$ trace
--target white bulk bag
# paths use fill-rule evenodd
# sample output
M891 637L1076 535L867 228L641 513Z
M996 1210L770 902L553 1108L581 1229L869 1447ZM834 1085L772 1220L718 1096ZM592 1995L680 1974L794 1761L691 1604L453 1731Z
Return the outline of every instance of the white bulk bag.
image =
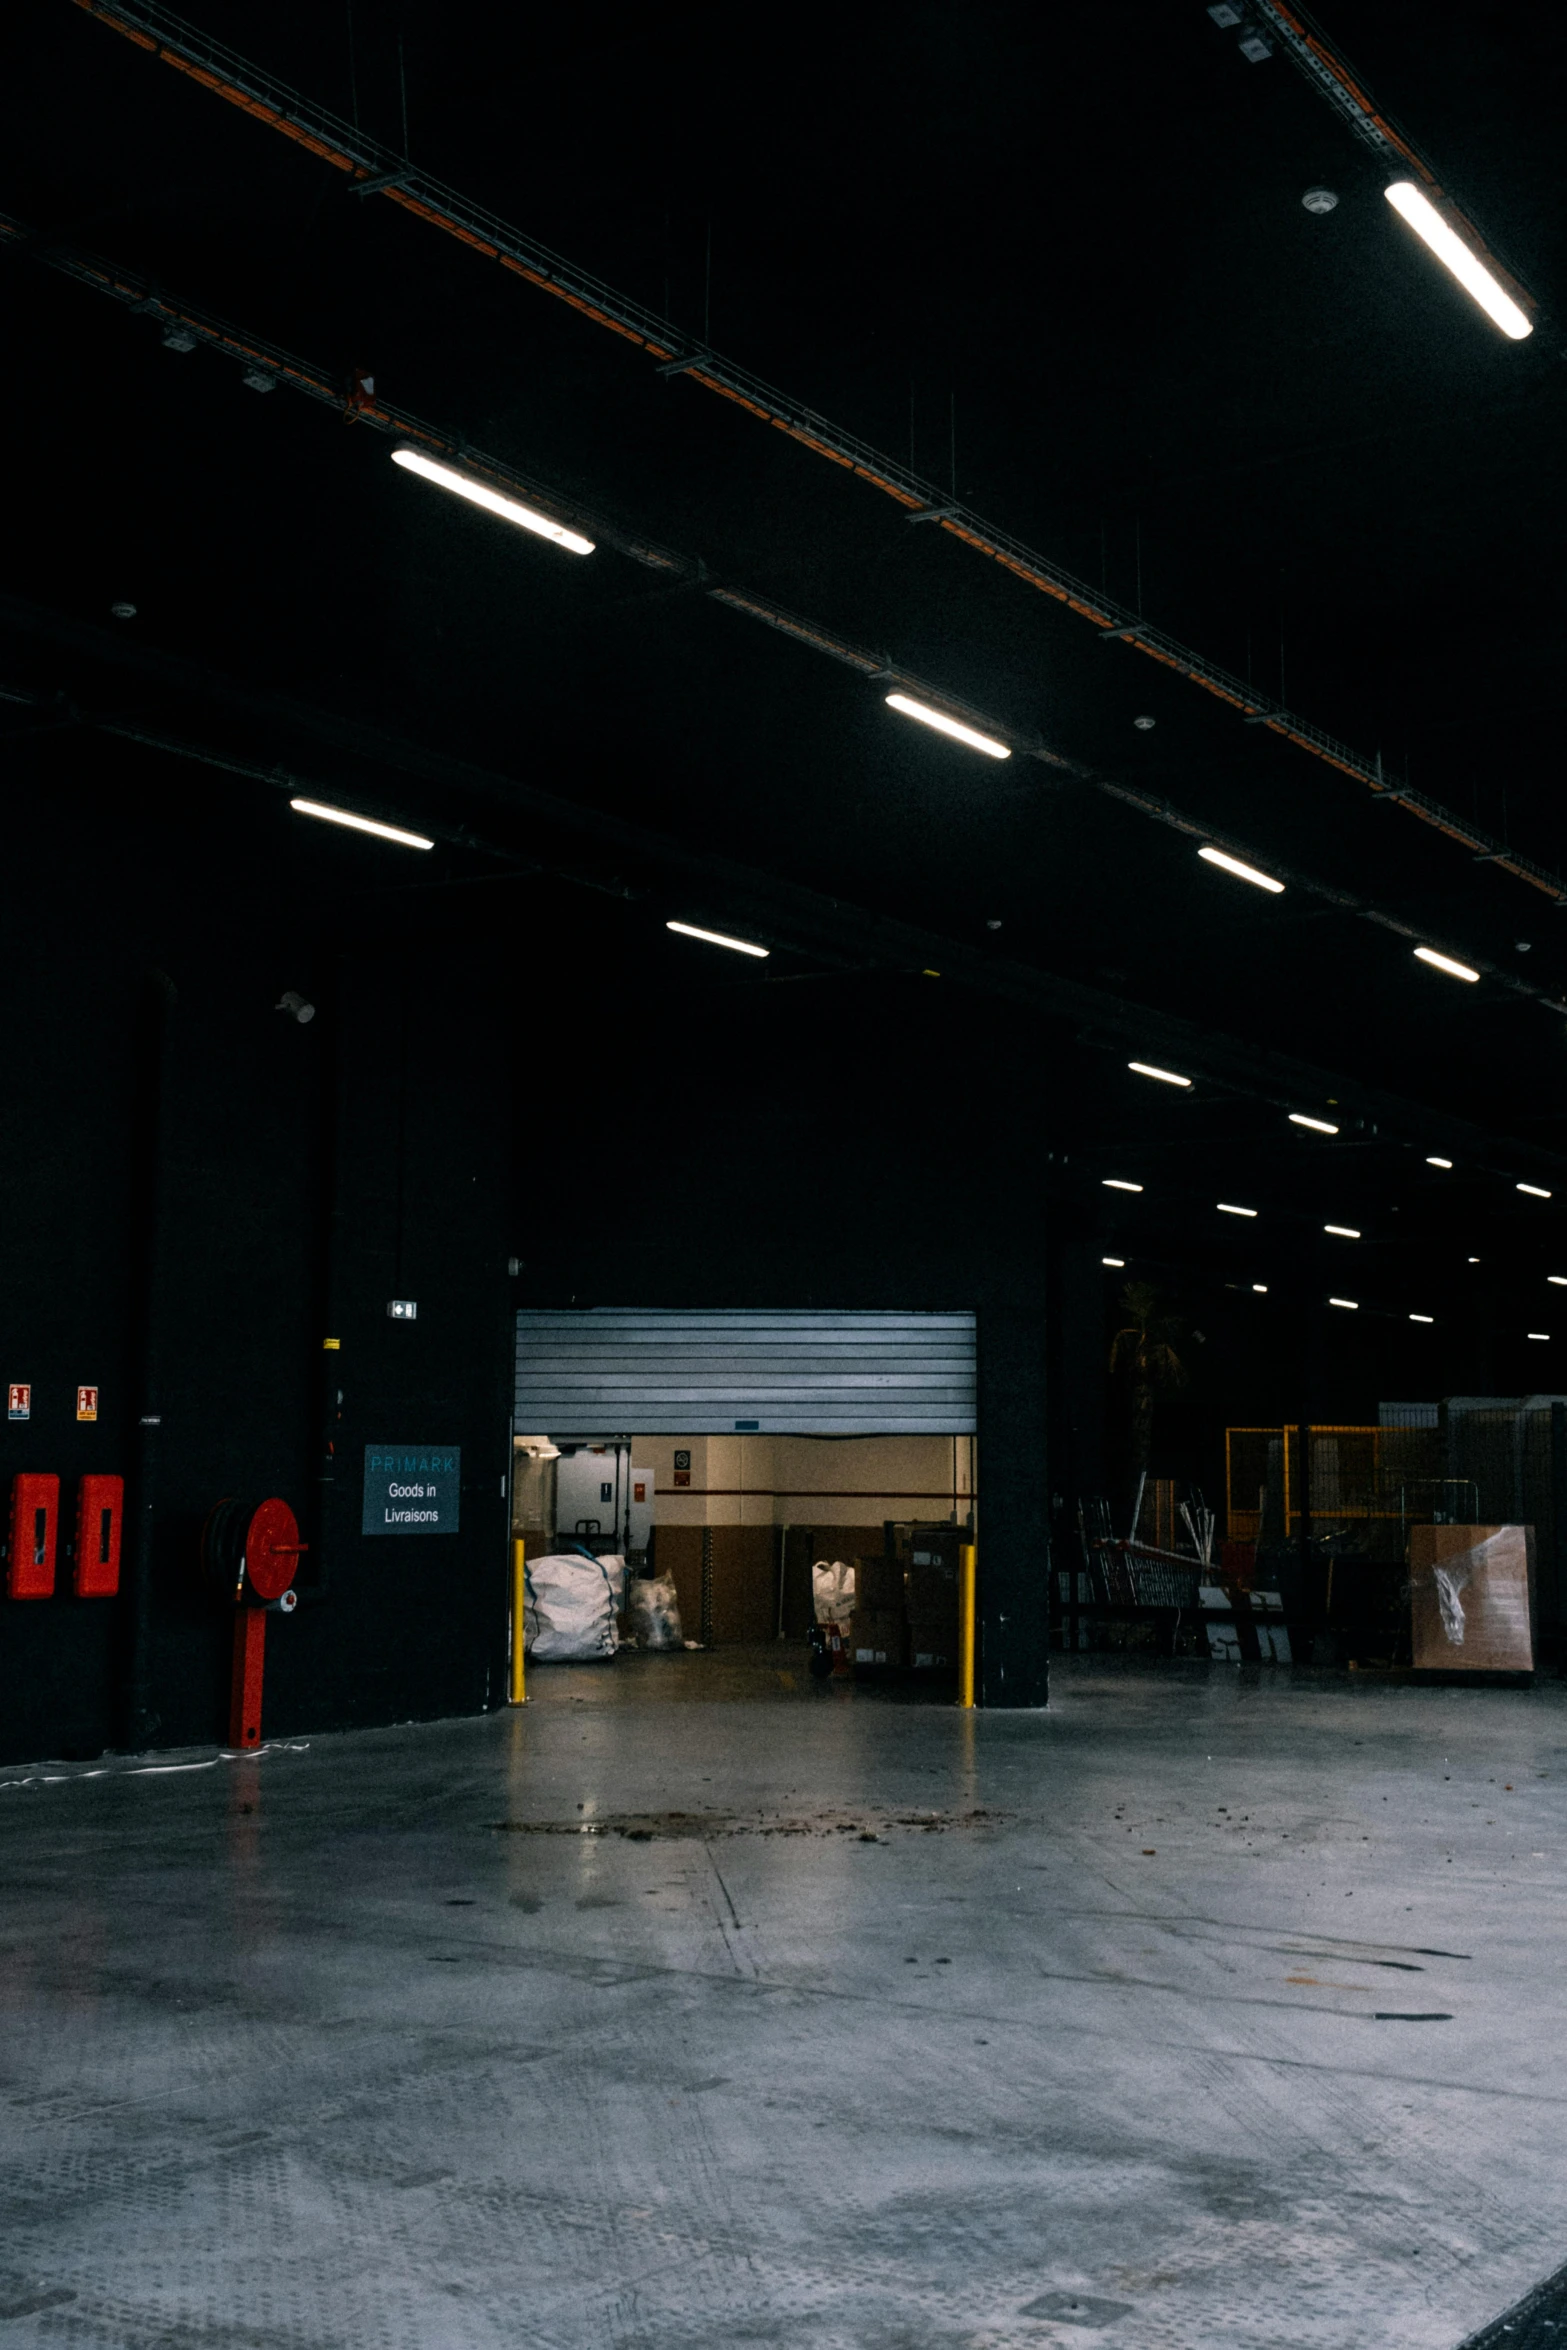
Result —
M525 1562L524 1652L536 1662L597 1660L616 1654L615 1585L603 1564L580 1553L560 1553Z
M847 1623L854 1611L856 1574L854 1566L845 1562L817 1560L812 1568L814 1615L818 1624Z

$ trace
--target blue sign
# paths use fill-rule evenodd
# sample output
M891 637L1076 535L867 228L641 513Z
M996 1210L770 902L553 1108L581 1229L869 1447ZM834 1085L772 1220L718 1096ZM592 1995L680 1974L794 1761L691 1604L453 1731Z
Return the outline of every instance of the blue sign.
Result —
M456 1533L459 1527L461 1447L450 1446L408 1445L366 1445L361 1532L365 1535Z

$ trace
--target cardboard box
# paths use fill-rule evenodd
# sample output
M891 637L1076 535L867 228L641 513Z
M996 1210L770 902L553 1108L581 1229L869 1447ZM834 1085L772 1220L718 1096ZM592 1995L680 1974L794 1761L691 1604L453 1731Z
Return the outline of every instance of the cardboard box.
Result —
M900 1561L881 1554L857 1558L855 1593L857 1607L868 1611L902 1615L905 1602L904 1571Z
M937 1619L911 1617L908 1628L908 1659L913 1669L956 1672L958 1657L957 1624L955 1610L950 1622L944 1617Z
M958 1581L955 1567L928 1563L911 1565L908 1576L907 1605L910 1618L941 1619L949 1616L956 1623L958 1603Z
M1412 1663L1419 1670L1528 1673L1534 1670L1534 1528L1520 1525L1416 1525L1410 1529L1411 1559Z
M905 1659L906 1625L901 1611L864 1609L857 1607L851 1622L850 1639L850 1658L855 1666L901 1666Z

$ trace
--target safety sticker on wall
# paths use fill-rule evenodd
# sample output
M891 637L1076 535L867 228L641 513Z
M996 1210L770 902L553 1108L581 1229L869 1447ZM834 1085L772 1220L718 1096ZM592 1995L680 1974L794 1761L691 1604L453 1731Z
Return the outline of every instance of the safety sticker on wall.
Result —
M96 1386L78 1386L76 1393L76 1418L78 1422L95 1422L98 1417L98 1399L99 1391Z
M30 1418L31 1400L31 1383L10 1383L8 1387L8 1420L13 1421L25 1421Z

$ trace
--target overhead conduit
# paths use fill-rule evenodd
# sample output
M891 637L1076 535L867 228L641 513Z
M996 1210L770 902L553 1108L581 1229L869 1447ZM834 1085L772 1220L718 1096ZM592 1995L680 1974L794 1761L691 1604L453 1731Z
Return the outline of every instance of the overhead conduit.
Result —
M343 173L366 194L379 193L645 351L666 374L684 374L893 498L914 521L928 521L1096 626L1191 681L1234 710L1416 816L1468 851L1566 905L1563 877L1461 822L1444 804L1384 777L1381 764L1280 704L1259 697L1241 680L995 526L918 474L704 346L692 346L662 317L575 265L163 8L142 0L74 0L87 14Z

